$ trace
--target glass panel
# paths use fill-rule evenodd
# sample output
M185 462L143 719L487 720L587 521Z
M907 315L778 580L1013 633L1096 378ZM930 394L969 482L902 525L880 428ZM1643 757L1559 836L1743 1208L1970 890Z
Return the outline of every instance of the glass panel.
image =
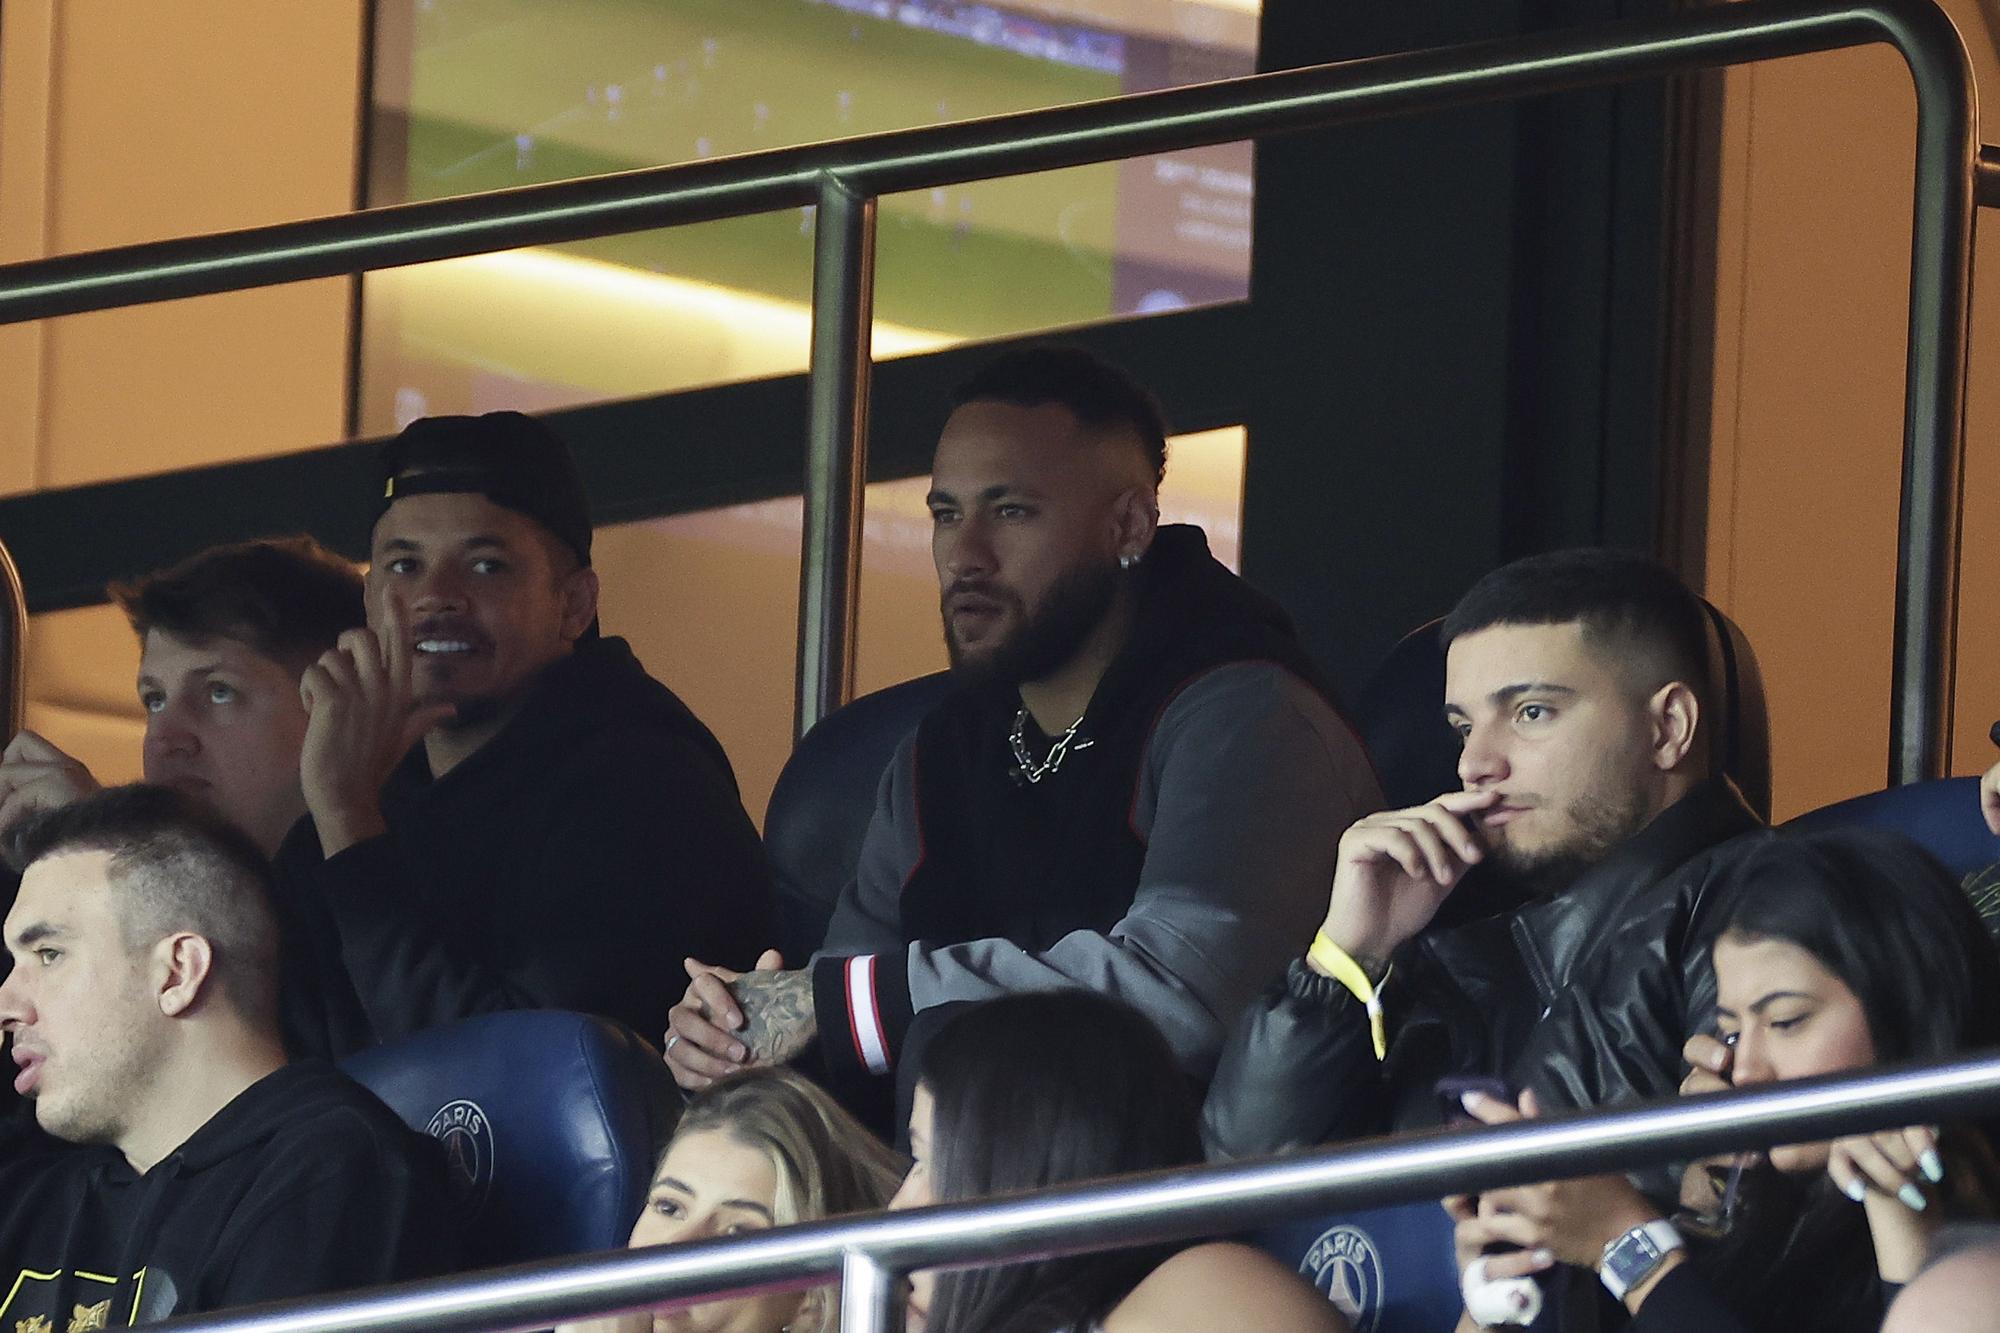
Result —
M105 784L137 780L141 773L140 745L145 721L136 697L139 645L121 611L113 605L103 605L31 616L27 641L27 726L82 761Z
M627 636L646 665L681 694L722 740L736 768L747 807L759 821L791 744L801 505L791 498L598 529L593 553L603 581L605 632ZM139 647L117 608L101 606L33 616L29 636L29 725L84 761L106 783L138 779L143 720L134 689ZM927 477L872 484L867 493L859 642L858 689L867 692L944 667L926 507ZM1238 568L1245 431L1235 427L1174 438L1161 500L1163 520L1203 526L1219 560Z
M1003 7L946 0L696 0L566 0L379 0L368 202L428 199L1080 101L1253 72L1258 4L1253 0L1032 0ZM807 209L383 272L364 280L361 429L384 434L422 412L536 409L802 370L806 363L812 215ZM880 356L1248 295L1251 149L1238 145L894 196L881 202L876 344Z

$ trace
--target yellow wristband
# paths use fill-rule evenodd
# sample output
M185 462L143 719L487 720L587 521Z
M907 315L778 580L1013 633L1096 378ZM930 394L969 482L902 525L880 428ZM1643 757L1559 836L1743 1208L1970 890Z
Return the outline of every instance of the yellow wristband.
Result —
M1377 983L1371 982L1365 971L1356 960L1321 931L1317 935L1307 954L1311 962L1338 981L1365 1005L1368 1016L1373 1049L1378 1062L1386 1058L1386 1030L1384 1014ZM1385 972L1381 983L1387 983L1389 972Z

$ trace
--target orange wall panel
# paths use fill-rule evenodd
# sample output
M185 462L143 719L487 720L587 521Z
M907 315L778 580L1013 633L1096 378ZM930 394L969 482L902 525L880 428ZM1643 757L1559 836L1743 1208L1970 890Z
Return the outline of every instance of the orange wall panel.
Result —
M0 15L0 258L12 261L345 212L355 203L365 0L274 5L252 0L180 0L169 6L106 0L7 0ZM343 279L62 318L0 331L0 493L63 486L321 445L345 436L351 285ZM99 650L35 652L30 671L31 717L58 740L105 763L138 733L130 638L114 611L83 612ZM34 638L64 639L56 618L40 617ZM135 752L115 775L137 771Z
M1716 368L1708 523L1707 592L1745 627L1763 664L1772 721L1776 815L1782 817L1883 784L1886 777L1897 526L1899 506L1915 107L1907 70L1893 51L1867 48L1733 69L1727 77L1718 246ZM2000 339L2000 233L1989 211L1980 248L1968 417L1966 525L1954 770L1978 772L1994 754L1981 738L2000 706L2000 573L1990 555L2000 534L2000 385L1993 352ZM2000 76L1988 34L1971 0L1952 3L1984 80Z

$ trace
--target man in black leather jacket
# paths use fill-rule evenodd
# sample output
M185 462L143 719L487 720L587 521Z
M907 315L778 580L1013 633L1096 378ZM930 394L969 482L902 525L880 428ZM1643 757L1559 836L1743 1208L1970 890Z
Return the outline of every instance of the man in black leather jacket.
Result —
M1705 621L1698 601L1667 571L1635 555L1580 549L1527 558L1485 576L1445 620L1446 716L1464 743L1459 768L1464 787L1423 806L1363 817L1342 838L1327 917L1309 951L1240 1020L1225 1050L1204 1110L1204 1135L1211 1157L1248 1156L1440 1122L1442 1079L1474 1075L1536 1090L1545 1107L1584 1105L1671 1093L1681 1076L1681 1044L1714 1003L1702 933L1706 850L1760 825L1726 778L1708 777L1711 698Z

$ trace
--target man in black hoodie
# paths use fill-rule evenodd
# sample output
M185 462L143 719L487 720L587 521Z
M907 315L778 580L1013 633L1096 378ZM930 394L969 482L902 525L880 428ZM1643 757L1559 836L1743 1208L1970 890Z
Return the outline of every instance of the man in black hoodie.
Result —
M774 925L760 844L720 744L668 688L649 677L622 639L599 637L589 509L566 446L533 418L503 413L417 420L385 448L385 505L373 531L367 630L344 635L301 682L310 713L301 765L308 815L279 856L280 883L315 926L299 951L296 1027L319 1027L332 1054L475 1014L517 1008L564 1008L608 1016L650 1035L662 1031L673 996L668 981L688 954L748 965Z
M324 1063L287 1064L278 1028L278 945L263 857L241 832L176 791L136 786L110 789L32 818L16 835L27 868L3 931L15 967L0 990L0 1025L10 1037L16 1090L32 1099L38 1123L67 1146L16 1155L0 1164L0 1326L23 1333L69 1333L446 1272L452 1257L442 1154L358 1085Z
M1193 1079L1208 1077L1232 1015L1284 964L1283 942L1317 918L1341 830L1381 799L1362 748L1321 687L1282 611L1216 562L1198 528L1158 526L1157 490L1165 468L1164 425L1148 393L1083 351L1043 347L1005 355L960 389L937 447L929 501L947 647L962 685L905 740L885 775L856 876L835 912L823 950L810 969L735 974L700 968L673 1019L667 1058L683 1087L698 1087L740 1065L793 1058L814 1042L835 1075L889 1071L920 1012L1014 991L1089 988L1120 997L1152 1017Z

